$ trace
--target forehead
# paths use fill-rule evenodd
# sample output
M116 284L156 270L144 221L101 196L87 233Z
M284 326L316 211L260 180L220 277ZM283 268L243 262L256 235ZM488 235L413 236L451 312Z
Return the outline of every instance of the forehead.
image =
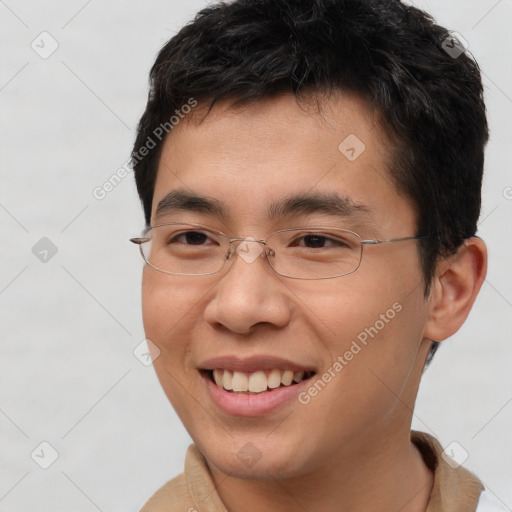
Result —
M153 217L158 206L171 191L184 188L194 195L209 197L224 204L225 213L256 223L266 221L273 204L286 198L313 193L321 196L336 194L379 215L384 223L390 222L390 215L382 217L382 213L405 215L414 225L413 212L408 201L399 194L389 173L391 146L375 115L364 101L356 96L338 95L319 101L306 101L299 104L291 93L243 105L233 105L232 101L219 102L208 114L199 105L189 118L175 127L165 140L159 164L153 201Z

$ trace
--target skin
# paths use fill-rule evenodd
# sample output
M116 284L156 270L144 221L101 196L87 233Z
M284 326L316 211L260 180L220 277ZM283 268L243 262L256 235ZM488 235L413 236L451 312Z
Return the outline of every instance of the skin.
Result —
M410 439L412 410L430 343L450 336L463 324L486 274L486 254L484 242L473 237L455 255L438 263L429 298L425 299L417 241L365 247L360 268L351 275L323 281L290 280L274 274L262 258L250 264L236 256L220 274L209 276L170 276L145 266L143 277L143 316L146 335L162 351L154 364L160 383L194 442L206 458L222 500L229 511L380 511L384 510L425 511L432 488L432 476ZM155 186L152 223L175 220L205 224L233 236L263 239L270 232L287 227L327 224L357 231L363 239L414 236L417 217L410 201L396 190L387 171L389 141L363 100L343 94L324 101L322 115L311 105L301 108L290 94L239 107L227 101L217 104L205 118L196 114L174 128L164 145ZM338 356L346 352L355 338L397 302L403 309L306 405L294 401L262 417L245 418L224 414L212 403L198 370L207 358L229 354L245 357L264 354L281 357L314 369L318 376L329 369ZM291 194L336 191L367 207L372 214L343 220L321 213L287 219L268 219L267 204ZM226 218L184 210L155 219L156 205L172 190L181 189L221 201L227 211ZM353 163L337 149L348 134L356 134L367 148ZM261 452L261 459L250 468L242 464L236 453L249 441Z

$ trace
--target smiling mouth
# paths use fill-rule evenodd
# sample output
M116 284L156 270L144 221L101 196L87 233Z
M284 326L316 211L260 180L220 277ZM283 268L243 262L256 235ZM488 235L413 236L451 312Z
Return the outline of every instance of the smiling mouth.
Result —
M315 371L297 371L277 369L265 370L261 370L252 372L234 371L219 368L212 370L203 370L202 373L220 388L228 392L235 393L256 394L270 391L283 387L287 387L295 385L314 376Z

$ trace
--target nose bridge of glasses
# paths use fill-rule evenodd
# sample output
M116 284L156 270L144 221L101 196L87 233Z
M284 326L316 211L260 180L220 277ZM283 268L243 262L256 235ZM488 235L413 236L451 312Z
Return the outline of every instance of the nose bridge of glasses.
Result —
M253 237L247 237L243 238L229 238L229 250L227 256L228 260L234 252L247 263L252 263L259 257L265 258L268 253L266 240L256 239Z

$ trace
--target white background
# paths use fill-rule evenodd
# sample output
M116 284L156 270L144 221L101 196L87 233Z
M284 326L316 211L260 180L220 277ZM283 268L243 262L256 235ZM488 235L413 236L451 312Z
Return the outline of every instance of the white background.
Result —
M136 511L157 488L181 471L189 439L160 388L152 368L143 366L132 352L144 338L140 310L140 280L142 264L136 248L127 241L143 228L143 216L131 174L100 202L92 195L128 158L147 95L147 74L158 50L206 2L91 0L46 1L8 0L0 1L0 106L1 183L0 188L0 512L35 511ZM512 183L510 147L512 141L511 0L427 0L414 3L432 13L440 23L462 34L483 71L491 132L487 153L483 211L479 231L488 243L490 256L488 277L468 322L459 333L441 347L420 388L413 427L435 434L445 447L455 440L470 455L465 462L508 507L512 508L512 371L512 342L510 320L512 316L511 237L512 205ZM30 46L43 30L49 32L60 46L48 59L42 59ZM31 250L42 237L50 238L58 252L44 264ZM51 461L51 449L38 446L45 440L58 452L58 459L45 471L30 456L42 463Z

